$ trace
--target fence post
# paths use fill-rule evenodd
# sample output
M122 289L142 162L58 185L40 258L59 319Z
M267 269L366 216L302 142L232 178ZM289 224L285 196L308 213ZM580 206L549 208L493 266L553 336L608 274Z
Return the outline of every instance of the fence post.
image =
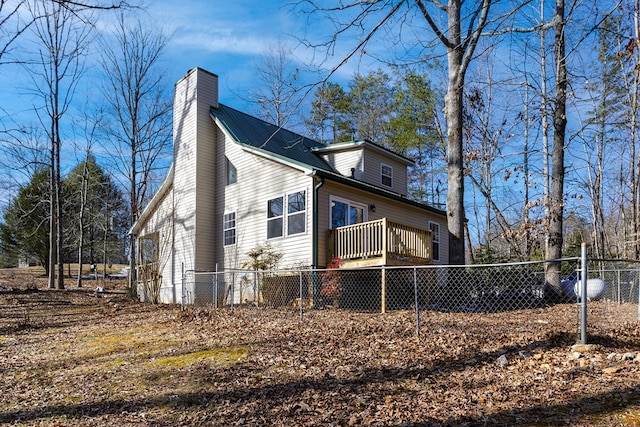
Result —
M303 280L302 271L299 271L299 300L300 318L301 322L303 319Z
M231 275L231 284L232 290L234 289L236 284L235 281L235 272L232 272ZM234 306L232 302L232 311L234 308ZM240 297L241 299L242 297L242 291ZM242 301L240 301L239 304L242 304ZM234 297L235 299L235 293L233 293Z
M181 291L181 307L184 312L185 307L185 303L186 283L186 274L184 268L184 263L182 263L181 266L181 282L182 280L181 286L182 290Z
M217 264L216 266L216 270L213 275L213 277L212 284L214 288L213 291L214 304L214 308L218 309L218 283Z
M640 322L640 279L639 274L640 276L640 269L636 268L636 272L634 281L636 281L638 285L638 296L637 305L638 309L637 318ZM632 298L631 295L631 291L630 294L630 299Z
M420 334L420 311L418 303L418 292L417 271L417 267L415 266L413 267L414 279L414 299L416 318L416 335L419 336Z
M581 246L581 278L580 285L581 307L581 337L580 342L583 344L587 344L587 285L588 277L587 254L587 245L583 242Z
M386 295L387 288L386 277L386 268L383 266L381 269L381 312L382 314L386 313L387 306Z

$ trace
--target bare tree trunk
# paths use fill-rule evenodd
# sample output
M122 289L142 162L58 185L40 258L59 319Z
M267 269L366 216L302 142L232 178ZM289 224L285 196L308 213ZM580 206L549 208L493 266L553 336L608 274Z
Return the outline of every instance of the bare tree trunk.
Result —
M523 205L523 232L525 241L524 246L524 260L528 262L531 258L532 246L532 238L530 214L529 185L530 187L529 164L529 135L530 123L529 100L529 82L525 81L525 111L524 118L525 122L523 138L524 143L523 152L523 176L524 174L523 189L524 196Z
M58 268L56 287L58 289L64 289L64 271L63 258L64 254L63 249L64 236L63 227L63 214L62 203L63 205L61 186L60 163L60 158L61 144L59 132L59 121L57 118L55 121L57 141L56 158L55 190L56 192L56 223L57 231L56 235L57 249L57 270Z
M55 160L54 162L55 145L52 138L50 142L50 164L49 168L50 172L49 179L49 248L48 271L48 287L52 289L55 288L56 260L56 229L56 208L55 175Z
M635 55L636 65L633 70L633 86L631 91L630 120L630 130L631 128L630 143L629 176L631 189L631 251L631 257L634 259L640 259L640 163L637 158L637 151L636 147L637 141L637 123L639 106L640 78L640 70L637 69L640 62L640 0L635 0L634 5L634 38L636 46ZM627 246L625 241L625 252Z
M87 45L87 40L91 27L91 19L87 17L80 21L80 12L72 10L63 4L37 1L26 3L34 20L32 28L36 39L40 45L36 61L40 67L32 67L28 68L35 86L34 90L42 100L45 108L35 110L41 123L48 123L46 130L51 144L51 178L50 234L49 287L64 288L63 247L64 238L62 216L62 200L60 166L61 137L60 123L70 104L83 69L82 59Z
M136 170L136 154L135 149L136 145L132 141L131 145L132 149L131 156L131 167L130 190L130 226L132 228L138 217L137 189ZM135 290L137 285L136 268L136 247L135 236L131 235L129 237L129 288L131 291Z
M82 288L82 270L83 264L84 242L85 223L84 222L85 212L87 204L89 187L88 183L89 177L88 165L90 150L89 145L86 152L81 181L80 202L78 217L78 262L78 269L77 286Z
M448 150L447 155L447 178L448 188L446 209L447 213L449 236L449 264L464 264L464 258L464 180L462 120L463 102L463 76L461 67L462 59L462 51L456 47L447 51L449 78L447 92L445 99L445 113L447 124ZM451 43L455 46L459 45L459 32L454 32L453 28L457 26L459 31L460 22L450 18L449 27L452 32L450 36Z
M564 191L564 168L566 119L566 95L567 83L565 43L564 31L565 27L565 7L564 0L556 0L556 8L553 22L554 36L554 48L556 79L556 86L553 113L553 126L554 130L552 152L551 179L551 194L549 212L549 244L547 256L547 260L557 260L562 257L563 235ZM558 295L562 295L561 280L560 273L562 264L558 261L547 262L546 281Z
M137 221L152 179L152 171L159 169L157 159L171 144L171 103L163 97L163 71L160 67L161 56L168 41L167 37L162 33L144 26L141 22L126 23L124 15L121 15L116 26L112 44L104 43L101 64L106 77L102 92L109 109L109 114L113 119L108 127L106 138L114 155L115 167L128 178L129 208L130 228ZM135 236L129 236L129 290L136 292L136 263L137 257Z
M541 78L541 111L542 133L543 178L543 202L544 208L545 226L547 230L545 234L545 257L549 252L549 237L550 199L550 186L549 143L549 113L547 107L547 103L549 98L547 87L546 46L546 28L540 29L540 56ZM544 1L540 0L540 22L544 23L545 18L544 9Z

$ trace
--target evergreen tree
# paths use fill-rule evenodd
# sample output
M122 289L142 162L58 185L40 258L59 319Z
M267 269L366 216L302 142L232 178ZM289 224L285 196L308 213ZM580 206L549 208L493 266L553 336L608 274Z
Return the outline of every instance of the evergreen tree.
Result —
M318 88L315 93L316 99L312 101L311 106L310 116L305 122L312 138L328 143L352 140L352 135L349 123L346 116L348 101L344 89L337 83L329 82Z
M409 71L400 76L396 84L394 104L392 114L388 126L387 139L389 148L410 158L415 162L415 166L410 168L408 173L409 195L412 199L428 201L435 205L440 204L440 192L444 193L444 181L446 181L446 166L444 160L444 144L437 125L437 93L433 89L427 76L413 71Z
M380 69L364 76L356 75L350 84L350 91L348 95L348 116L353 132L354 139L361 140L365 139L377 144L393 148L387 137L389 133L389 124L393 111L393 102L396 95L396 87L392 83L391 77Z
M0 226L0 246L6 257L16 263L19 259L34 260L44 267L48 275L49 245L49 231L48 226L49 204L48 198L49 182L49 170L39 170L32 177L29 183L21 188L4 213L3 222Z
M123 261L126 256L123 243L126 239L126 221L127 217L126 204L122 193L113 183L110 177L96 162L94 156L88 156L87 160L80 163L69 173L62 185L67 202L65 212L65 222L67 229L66 252L70 259L79 263L100 264L110 263L114 261Z

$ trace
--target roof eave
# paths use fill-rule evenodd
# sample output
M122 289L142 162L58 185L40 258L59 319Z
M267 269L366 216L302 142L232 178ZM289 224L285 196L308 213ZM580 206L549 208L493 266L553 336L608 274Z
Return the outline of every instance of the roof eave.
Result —
M128 233L130 235L137 235L142 228L144 223L146 222L156 209L165 196L172 187L174 175L174 165L172 163L165 179L161 185L130 229Z
M416 165L414 161L400 154L367 140L360 140L358 141L353 141L331 144L327 146L314 148L312 151L321 154L352 149L357 148L368 147L385 155L393 157L396 160L408 166Z
M424 209L438 215L446 216L446 212L442 210L421 202L409 199L399 193L394 192L342 175L318 169L314 169L312 175L317 176L357 188L403 203Z

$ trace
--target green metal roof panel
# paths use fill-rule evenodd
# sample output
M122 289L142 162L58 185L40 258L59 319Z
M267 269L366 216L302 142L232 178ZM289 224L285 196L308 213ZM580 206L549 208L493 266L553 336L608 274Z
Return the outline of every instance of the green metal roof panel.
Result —
M239 143L244 144L290 159L295 162L303 164L315 169L334 171L334 169L318 155L312 151L325 145L283 128L277 126L224 105L219 104L218 108L211 107L211 115L216 118L231 136Z

